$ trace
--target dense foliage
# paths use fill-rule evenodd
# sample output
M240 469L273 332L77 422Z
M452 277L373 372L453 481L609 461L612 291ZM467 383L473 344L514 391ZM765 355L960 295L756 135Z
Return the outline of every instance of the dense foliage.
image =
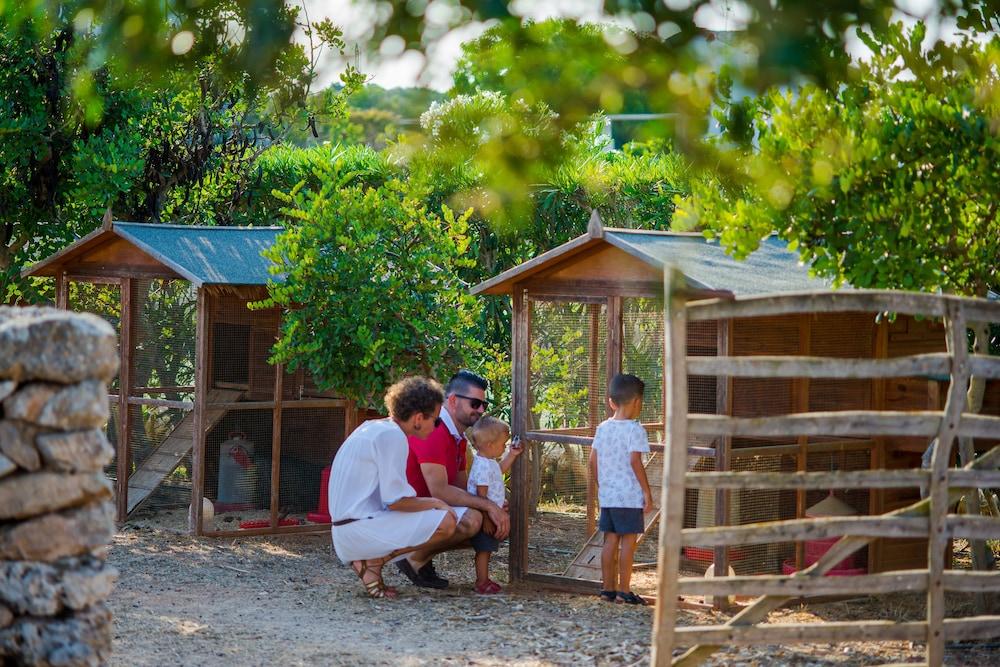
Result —
M267 253L281 279L270 287L271 298L260 305L287 307L282 337L275 349L275 358L295 367L304 366L319 383L367 404L376 404L388 384L411 372L444 377L461 363L475 317L476 303L456 276L459 269L469 266L466 215L457 216L445 206L437 214L407 194L404 183L394 177L378 185L362 182L347 160L337 158L317 167L321 185L317 190L296 189L281 198L286 202L287 230Z
M987 288L1000 286L1000 230L996 194L1000 186L1000 141L997 132L1000 38L983 45L965 41L958 50L972 67L957 69L940 53L924 51L922 25L907 33L898 24L881 33L864 37L875 54L870 61L856 63L850 82L833 93L809 84L796 91L773 90L752 103L742 104L752 122L754 143L742 145L736 166L746 186L735 191L707 181L697 183L680 221L696 219L711 230L737 257L749 253L767 234L780 233L817 272L858 287L901 288L985 296ZM739 142L732 132L723 137Z

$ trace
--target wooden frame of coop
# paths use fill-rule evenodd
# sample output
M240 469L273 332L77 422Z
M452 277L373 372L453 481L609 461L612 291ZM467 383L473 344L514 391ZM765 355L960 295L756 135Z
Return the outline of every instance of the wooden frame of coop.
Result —
M1000 593L1000 571L964 571L948 569L949 539L958 537L972 540L974 565L981 540L1000 537L1000 518L979 515L980 490L1000 485L1000 417L967 412L967 392L971 376L1000 379L1000 358L968 351L967 325L1000 322L1000 302L900 292L865 291L692 301L682 275L674 269L665 270L665 308L668 442L686 442L691 434L720 438L782 434L892 437L907 436L935 442L929 470L918 465L910 469L822 472L689 472L687 457L681 448L670 448L664 471L662 503L665 508L660 534L658 600L654 622L652 664L699 665L720 648L738 645L860 641L925 641L927 665L943 663L945 641L1000 637L1000 616L986 614L985 595ZM855 312L882 312L942 319L949 351L871 359L841 359L815 354L704 358L689 355L686 346L688 322L795 315L838 314ZM874 409L804 412L763 417L741 417L691 414L687 407L688 379L693 373L730 378L869 378L880 381L919 374L948 375L946 404L919 411ZM685 489L707 489L725 493L745 488L795 489L920 488L929 489L928 498L877 516L797 518L747 526L684 528ZM710 579L683 576L677 545L709 543L721 547L765 540L775 542L832 537L835 542L818 560L792 575L723 576ZM924 621L864 620L836 622L765 624L768 614L792 599L836 595L864 596L907 591L927 593ZM876 539L901 536L926 540L921 562L906 568L851 577L828 577L840 562ZM716 626L677 626L677 595L693 593L752 596L758 599L726 623ZM976 616L950 619L945 602L945 590L976 594ZM948 512L965 495L966 514ZM984 452L977 458L973 449L973 438ZM677 646L689 648L674 659Z
M608 415L603 399L608 378L618 372L646 371L647 401L655 404L641 419L651 435L653 455L647 470L651 485L657 488L663 460L666 377L663 373L662 277L665 266L677 262L685 275L688 298L747 296L829 288L828 283L812 278L780 241L771 238L744 262L737 262L699 235L602 228L595 214L586 234L478 285L473 294L512 296L512 430L530 445L512 471L510 566L511 580L525 580L578 591L596 591L600 577L600 536L595 532L596 500L594 480L587 479L585 511L576 513L571 561L538 552L540 536L558 532L545 523L537 502L543 442L586 449L597 424ZM945 351L940 323L906 316L878 320L875 310L843 314L779 314L762 321L730 317L690 324L686 330L687 346L700 356L807 354L872 359ZM757 417L815 410L921 410L939 408L944 377L916 371L897 380L867 379L741 378L691 375L690 412L743 417ZM702 471L828 472L838 470L902 469L918 466L927 440L906 435L879 437L762 436L740 437L693 435L687 437L687 465ZM540 425L538 358L549 352L540 344L539 308L558 308L573 303L579 335L566 349L585 358L586 418L572 424ZM766 490L721 488L688 490L684 527L739 525L779 519L801 519L827 494L817 489ZM686 545L679 562L686 573L701 576L712 566L716 573L771 574L802 569L812 563L806 539L779 544L762 544L731 548L723 545ZM925 538L901 536L876 540L854 560L854 574L922 566L926 557ZM858 514L876 515L908 505L918 498L919 490L875 488L855 489L844 497ZM661 356L640 370L629 357L634 328L653 318L661 323L651 336ZM1000 413L1000 388L994 382L988 388L985 412ZM647 536L656 533L658 513L646 516ZM634 305L644 301L648 312L636 314ZM651 569L648 559L635 568Z
M143 507L189 506L191 532L218 537L328 531L329 520L310 510L320 509L327 490L321 483L322 471L348 433L368 416L348 400L319 390L303 370L292 373L267 361L282 320L279 308L249 310L248 303L267 297L268 261L259 253L272 244L280 228L227 228L113 222L107 219L101 228L25 271L24 275L54 277L57 307L93 311L107 318L119 332L121 357L119 377L109 396L112 416L107 434L116 447L115 461L107 472L116 482L117 521L123 522ZM212 518L207 516L205 499L210 497Z

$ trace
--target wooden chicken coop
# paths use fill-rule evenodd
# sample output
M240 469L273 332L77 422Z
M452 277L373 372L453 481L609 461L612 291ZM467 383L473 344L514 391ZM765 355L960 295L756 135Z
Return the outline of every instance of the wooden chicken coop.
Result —
M192 528L197 534L224 535L328 530L329 523L306 521L326 492L321 480L340 443L361 419L353 403L316 387L308 373L289 373L268 361L283 316L279 308L249 309L247 304L266 297L270 263L260 252L272 245L280 227L212 227L107 222L99 229L23 272L27 276L53 276L59 307L102 314L120 335L121 369L110 390L111 414L107 433L118 455L106 472L116 480L118 520L123 521L137 512L172 507L193 507ZM211 500L211 513L202 500Z
M666 265L678 266L686 279L687 298L740 297L829 289L829 284L812 276L780 239L770 237L744 261L737 261L699 234L602 228L596 215L585 234L474 287L474 295L512 295L512 430L531 444L512 474L511 578L592 591L600 580L600 534L595 532L596 492L586 464L595 427L609 415L606 403L607 379L619 372L634 373L646 382L642 420L653 444L647 471L657 499L664 455L664 348L663 278ZM945 351L941 321L911 317L881 318L873 311L857 311L691 321L686 328L688 356L816 355L855 359L880 359ZM865 410L915 411L940 408L948 377L914 374L889 379L724 377L688 374L688 412L737 417L760 417L812 411ZM694 434L687 436L688 465L691 471L826 472L919 467L929 439L909 436L851 437L797 436L711 437ZM684 529L798 519L824 510L875 516L919 500L919 489L754 489L723 490L691 488L684 492ZM689 544L681 549L681 571L702 577L714 563L716 572L743 575L790 573L808 567L827 545L804 540L725 546ZM840 565L854 574L915 567L926 562L926 538L881 538ZM647 529L636 556L635 590L648 593L655 590L658 521L655 513L646 517ZM995 383L988 388L987 411L1000 411Z

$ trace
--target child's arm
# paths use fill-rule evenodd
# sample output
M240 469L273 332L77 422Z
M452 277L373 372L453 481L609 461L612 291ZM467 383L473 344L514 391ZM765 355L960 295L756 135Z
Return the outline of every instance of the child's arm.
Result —
M517 458L523 451L524 446L516 448L514 447L510 447L507 453L499 464L502 473L507 473L510 469Z
M596 451L591 446L588 464L589 467L590 477L593 481L596 488L598 477L598 464Z
M490 536L494 536L496 528L492 521L488 517L485 513L483 513L481 530ZM488 496L488 486L486 485L477 484L476 489L476 495L480 497L487 498Z
M639 483L643 493L644 499L644 505L643 509L644 513L652 512L654 508L652 496L642 458L642 452L632 452L630 455L630 461L632 469Z

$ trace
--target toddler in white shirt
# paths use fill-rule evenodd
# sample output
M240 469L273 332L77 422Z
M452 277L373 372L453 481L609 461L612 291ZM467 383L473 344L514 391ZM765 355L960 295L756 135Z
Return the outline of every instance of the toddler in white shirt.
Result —
M496 459L503 454L510 432L509 424L493 417L483 416L469 429L469 439L476 451L468 475L467 489L469 493L487 498L501 508L506 506L503 474L509 471L514 461L521 452L519 441L515 439L508 454L499 463ZM502 589L499 584L489 578L489 564L492 553L498 551L499 543L495 536L496 527L484 514L482 530L470 540L475 552L476 592L483 595L500 593Z

